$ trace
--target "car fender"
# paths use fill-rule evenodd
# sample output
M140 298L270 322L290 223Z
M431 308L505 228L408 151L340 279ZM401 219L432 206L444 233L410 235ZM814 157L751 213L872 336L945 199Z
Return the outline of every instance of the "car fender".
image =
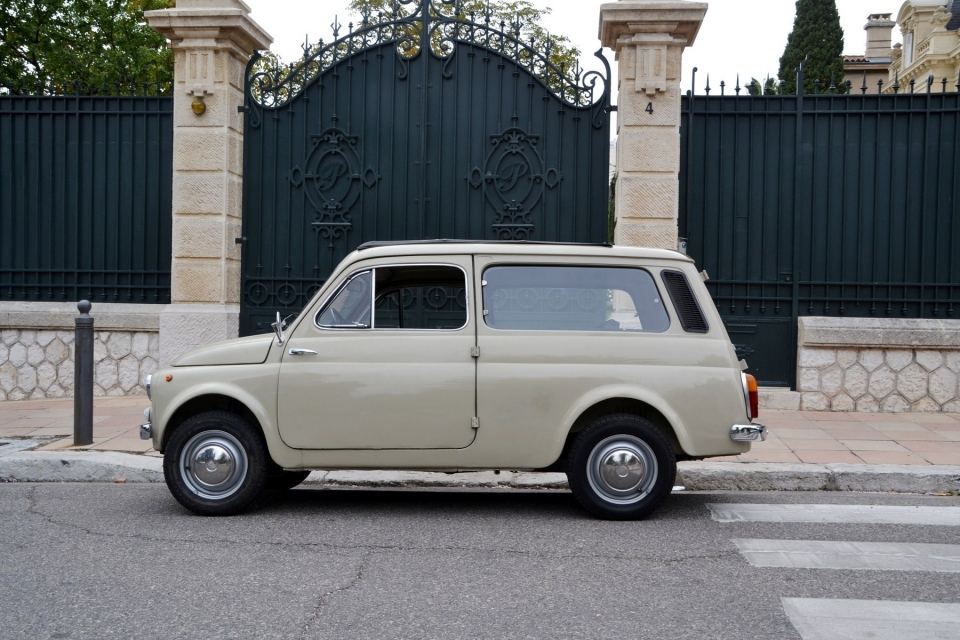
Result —
M559 447L557 451L559 457L567 437L580 417L593 406L608 400L621 398L641 402L650 406L662 414L668 422L683 449L690 450L692 442L690 436L679 415L672 409L670 404L660 394L649 388L623 384L598 387L591 390L576 400L565 415L562 429L559 435Z
M164 401L165 409L161 415L156 416L157 423L162 425L161 437L166 440L170 420L182 406L196 398L208 395L218 395L233 399L247 407L259 423L272 459L279 465L286 468L296 468L302 466L302 454L299 450L289 448L280 438L276 418L276 378L274 374L272 390L269 394L263 393L268 385L259 385L255 391L233 383L220 380L214 381L193 382L185 380L185 385ZM188 371L177 370L179 379L192 377ZM265 365L256 365L261 370ZM273 407L266 406L265 401Z

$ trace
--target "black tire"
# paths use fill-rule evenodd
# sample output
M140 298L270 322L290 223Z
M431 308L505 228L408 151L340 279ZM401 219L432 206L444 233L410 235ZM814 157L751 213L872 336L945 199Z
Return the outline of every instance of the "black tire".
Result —
M569 455L567 473L570 486L576 499L585 510L598 518L614 520L631 520L642 519L655 511L672 491L676 476L676 458L671 444L660 428L648 420L630 414L614 414L597 419L582 430L574 441Z
M266 481L266 490L278 492L292 489L302 483L310 474L310 470L296 471L288 471L281 469L276 469L271 472Z
M224 411L211 411L193 416L180 425L171 436L165 450L163 467L166 484L176 500L189 510L201 515L221 516L237 513L251 504L264 488L268 473L269 456L261 433L238 415Z

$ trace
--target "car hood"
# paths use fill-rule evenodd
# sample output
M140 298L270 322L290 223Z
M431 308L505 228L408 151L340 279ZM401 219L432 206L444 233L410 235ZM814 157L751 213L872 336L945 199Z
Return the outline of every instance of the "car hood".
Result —
M212 365L226 365L259 364L265 362L274 338L272 334L234 339L202 346L183 354L173 362L173 366L178 367Z

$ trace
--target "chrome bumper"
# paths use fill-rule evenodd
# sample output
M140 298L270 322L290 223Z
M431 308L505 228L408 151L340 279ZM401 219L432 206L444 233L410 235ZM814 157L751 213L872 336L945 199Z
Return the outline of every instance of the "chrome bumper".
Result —
M152 437L152 426L150 422L151 416L151 408L149 407L144 410L143 415L144 419L148 422L140 425L140 439L145 440L150 440Z
M750 425L734 425L730 430L730 437L733 441L742 442L760 442L766 440L767 428L763 425L754 424Z

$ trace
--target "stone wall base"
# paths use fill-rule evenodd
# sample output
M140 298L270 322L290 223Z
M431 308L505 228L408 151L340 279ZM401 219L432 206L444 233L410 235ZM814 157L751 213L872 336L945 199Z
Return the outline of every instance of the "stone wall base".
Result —
M813 411L843 411L900 413L911 412L941 412L960 413L960 321L836 318L801 317L798 356L797 389L801 394L801 409Z
M4 329L0 334L0 401L32 400L69 397L73 396L75 343L73 330ZM145 395L144 379L158 368L158 336L157 332L94 331L94 396Z

